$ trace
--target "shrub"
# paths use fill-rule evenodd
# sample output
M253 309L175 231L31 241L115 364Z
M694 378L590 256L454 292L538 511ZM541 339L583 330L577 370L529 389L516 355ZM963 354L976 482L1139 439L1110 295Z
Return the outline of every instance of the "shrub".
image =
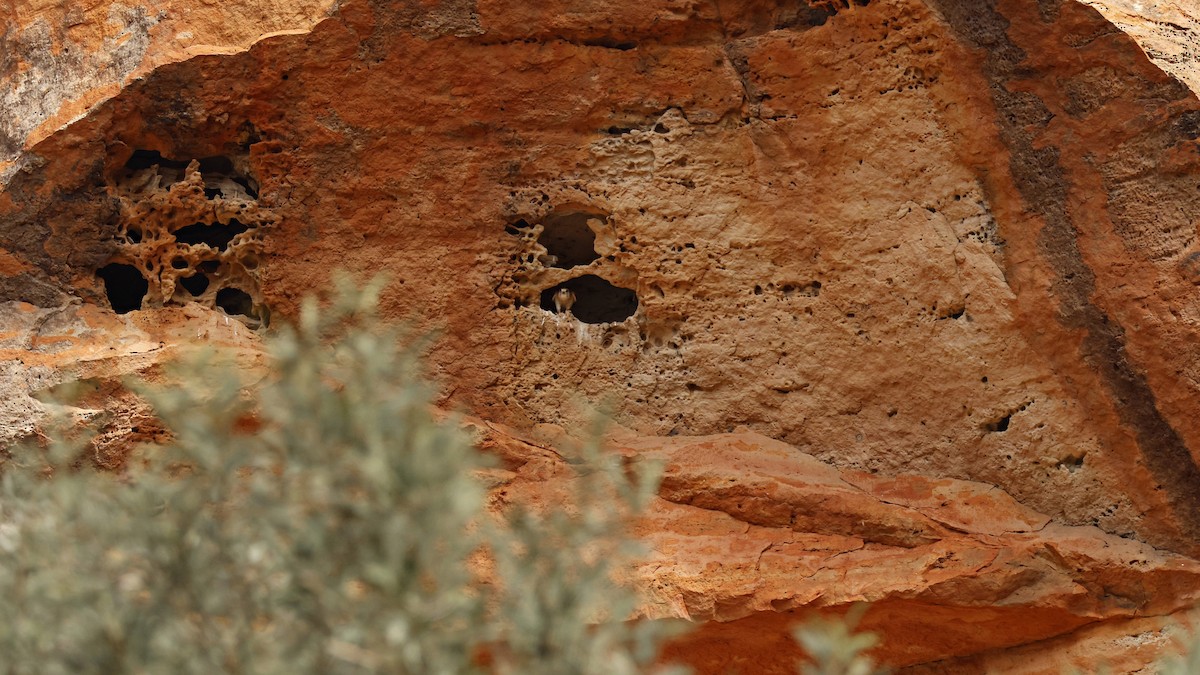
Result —
M886 671L877 668L874 661L865 653L878 643L878 637L872 633L856 633L855 628L868 607L860 604L856 606L842 619L815 618L797 627L793 635L807 653L807 661L800 665L799 672L803 675L883 675Z
M380 328L372 312L379 284L358 292L342 281L328 312L307 302L297 325L268 339L272 365L267 379L249 388L231 367L210 356L178 368L171 378L179 387L139 387L174 436L167 447L151 448L121 477L70 468L81 446L60 440L45 451L16 449L0 477L0 673L11 675L111 673L469 673L487 667L510 673L634 673L652 667L663 626L625 621L635 604L632 592L610 581L626 547L610 544L622 525L614 509L598 500L616 494L633 508L654 490L649 476L628 473L591 445L581 472L578 507L541 516L517 509L498 527L484 511L485 489L474 474L489 465L456 424L436 422L411 349L400 349L401 334ZM499 573L495 584L481 583L476 570L491 564Z

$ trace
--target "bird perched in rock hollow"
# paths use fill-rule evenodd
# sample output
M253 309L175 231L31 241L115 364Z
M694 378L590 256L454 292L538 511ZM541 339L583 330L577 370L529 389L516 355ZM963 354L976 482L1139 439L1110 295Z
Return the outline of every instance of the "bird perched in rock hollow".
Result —
M569 289L564 287L559 289L553 296L555 307L557 313L569 313L576 299L575 294Z

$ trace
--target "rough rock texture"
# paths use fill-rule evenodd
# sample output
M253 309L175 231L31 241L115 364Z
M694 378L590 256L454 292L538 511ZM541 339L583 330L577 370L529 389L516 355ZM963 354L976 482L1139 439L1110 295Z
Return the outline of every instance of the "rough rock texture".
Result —
M1154 663L1163 653L1177 650L1180 644L1186 644L1195 629L1196 613L1192 611L1160 617L1142 618L1100 623L1082 628L1070 635L1020 647L986 652L964 658L948 660L905 669L906 675L949 675L957 673L1009 673L1023 675L1060 675L1065 672L1081 672L1138 673L1157 672L1147 663Z
M1085 0L1085 3L1096 8L1107 18L1137 41L1156 64L1186 84L1195 92L1200 92L1200 7L1187 0Z
M575 421L578 401L610 405L619 421L646 439L633 449L677 462L644 535L669 550L646 584L661 591L650 611L709 620L689 649L720 658L744 642L750 655L784 645L792 610L876 598L870 625L888 633L895 665L948 660L985 670L1006 658L1004 649L1103 622L1077 635L1080 645L1113 644L1138 614L1180 612L1195 593L1190 560L1151 550L1200 555L1200 352L1200 242L1200 125L1193 9L1180 2L1041 0L874 0L862 2L648 0L524 3L472 0L174 3L152 16L138 5L21 2L0 21L0 296L9 344L2 426L9 437L36 425L34 393L66 379L108 347L105 376L142 368L138 340L173 348L205 339L195 321L243 330L295 314L299 300L341 266L361 275L389 272L385 314L440 332L428 356L450 404L516 428ZM920 652L911 632L920 629L957 636ZM79 349L38 350L50 334L81 338ZM553 294L564 286L576 296L571 315L555 313ZM743 429L701 453L695 437ZM952 633L964 623L989 627L970 637Z
M155 2L135 1L56 2L52 0L13 0L0 9L0 112L0 185L5 184L15 170L23 166L21 150L41 140L87 112L89 108L119 92L130 81L152 72L156 67L202 54L235 53L270 35L306 31L332 11L335 0L256 0L252 2Z
M817 611L838 612L861 600L873 603L861 625L883 637L875 657L893 667L928 664L913 672L979 673L1008 671L1010 662L1042 667L1018 672L1059 672L1068 664L1094 673L1102 664L1143 666L1174 646L1162 634L1166 622L1142 617L1167 615L1193 606L1200 591L1200 562L1106 534L1095 528L1058 526L990 485L910 475L886 477L836 469L792 447L749 432L713 436L661 438L628 434L612 440L614 448L630 457L661 462L665 467L659 498L638 521L635 529L651 550L634 575L648 597L641 613L648 618L684 617L704 624L671 646L666 657L688 663L702 673L793 673L801 653L790 640L789 626ZM485 447L504 457L508 471L495 477L494 505L514 502L557 509L572 501L573 470L553 449L493 425L481 424ZM1147 648L1132 652L1094 643L1128 637L1131 631ZM1059 637L1086 626L1077 640ZM1004 648L1033 643L1039 645L1014 652ZM1061 643L1052 651L1043 643L1054 637Z
M185 308L118 316L96 306L72 304L46 309L18 301L0 304L0 448L38 435L43 417L54 412L98 423L101 432L88 459L102 468L119 469L136 444L161 439L165 434L147 404L124 388L123 377L135 375L147 381L162 381L161 366L177 357L181 349L200 343L215 345L244 368L253 369L263 363L258 336L223 313L192 305ZM58 399L79 397L75 406L64 409Z

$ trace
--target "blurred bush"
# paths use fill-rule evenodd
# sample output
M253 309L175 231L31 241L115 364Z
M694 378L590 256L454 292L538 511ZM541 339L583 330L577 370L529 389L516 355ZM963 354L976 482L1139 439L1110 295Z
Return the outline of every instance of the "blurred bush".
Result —
M800 675L884 675L887 671L877 667L867 652L880 642L877 635L867 632L856 632L856 627L867 609L867 605L860 604L853 607L844 618L815 618L797 627L794 631L794 637L808 655L799 668Z
M544 514L514 508L498 520L484 510L485 488L476 474L490 464L453 421L437 422L431 414L431 393L402 334L381 327L373 312L379 284L358 290L344 280L324 312L308 302L296 326L269 337L270 376L249 388L234 368L210 357L183 364L169 377L175 387L136 386L174 435L169 446L147 449L121 477L71 467L82 446L61 438L43 449L16 448L0 470L0 672L7 675L362 673L431 674L475 672L617 674L651 671L666 627L659 622L627 621L637 601L632 591L613 582L614 571L628 568L620 513L638 508L656 487L652 476L625 468L593 444L584 449L575 504ZM479 569L494 570L494 578L481 580Z

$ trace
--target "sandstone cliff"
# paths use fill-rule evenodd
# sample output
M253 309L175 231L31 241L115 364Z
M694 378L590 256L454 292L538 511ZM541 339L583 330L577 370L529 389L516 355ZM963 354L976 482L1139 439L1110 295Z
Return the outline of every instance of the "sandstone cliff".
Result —
M362 276L388 272L385 314L440 333L428 356L449 405L510 429L575 422L580 401L608 405L637 441L613 441L630 453L668 457L672 470L643 532L659 554L636 573L650 593L647 616L687 616L707 623L679 649L704 668L789 669L785 626L808 609L876 600L868 624L885 635L889 662L936 672L1030 672L1100 657L1144 665L1165 644L1162 615L1180 615L1194 600L1199 529L1200 294L1200 113L1196 11L1180 1L968 0L662 0L523 3L248 0L219 4L20 1L0 16L0 334L4 350L0 439L28 433L40 420L40 391L79 378L95 386L92 405L110 416L99 464L116 469L133 441L155 435L152 417L115 383L120 373L149 373L176 348L215 340L255 360L255 330L295 314L298 301L340 267ZM560 488L570 471L540 464L517 482L528 499ZM566 286L577 296L572 317L554 313L553 292Z

